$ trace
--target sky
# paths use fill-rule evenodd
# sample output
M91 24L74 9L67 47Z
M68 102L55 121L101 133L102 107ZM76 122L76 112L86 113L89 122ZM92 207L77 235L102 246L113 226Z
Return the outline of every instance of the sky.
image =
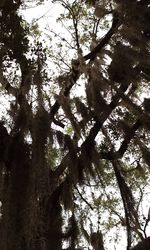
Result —
M29 8L22 11L23 14L25 18L28 22L32 22L33 19L38 20L38 23L41 30L45 29L47 25L48 26L51 26L54 30L59 32L63 30L63 28L60 23L59 24L56 20L63 11L63 7L61 7L61 5L57 3L51 3L51 1L46 1L43 5L39 5L39 6L33 8Z

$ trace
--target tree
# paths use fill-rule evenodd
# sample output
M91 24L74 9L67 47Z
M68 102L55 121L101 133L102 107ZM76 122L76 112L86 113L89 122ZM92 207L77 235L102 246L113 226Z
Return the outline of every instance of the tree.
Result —
M148 148L150 123L149 105L150 100L147 94L149 87L149 38L150 34L149 21L150 15L148 2L132 0L96 1L60 1L65 10L64 14L57 20L70 26L71 37L69 41L53 32L59 40L57 51L53 50L52 37L46 45L39 40L40 33L37 25L31 26L24 20L20 10L27 3L24 1L4 0L0 6L0 76L1 96L4 95L8 101L5 105L7 109L0 122L0 189L1 211L0 229L1 234L0 249L7 250L25 250L96 249L103 250L108 247L104 244L105 233L115 226L126 228L127 240L127 249L136 243L134 237L142 242L133 249L148 249L150 244L145 231L150 218L143 218L140 209L140 205L147 188L149 177L150 152ZM50 72L48 59L57 65L57 72ZM65 57L69 46L70 58ZM32 44L30 40L32 36L36 39ZM100 38L102 27L105 34ZM78 90L81 84L82 95ZM104 223L102 215L107 218ZM44 1L36 1L40 5Z

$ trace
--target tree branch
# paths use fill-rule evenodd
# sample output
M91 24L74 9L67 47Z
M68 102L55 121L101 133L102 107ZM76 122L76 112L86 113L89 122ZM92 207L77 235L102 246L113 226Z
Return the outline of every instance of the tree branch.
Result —
M115 31L118 27L120 24L119 25L119 20L118 15L114 15L114 16L111 28L110 29L108 32L100 42L91 52L84 56L85 61L90 59L92 62L96 57L97 55L106 44L108 44L108 42L111 38Z
M125 138L121 145L119 149L116 153L119 157L120 158L123 156L127 149L130 142L133 138L135 134L136 130L140 129L139 128L142 124L142 123L141 119L138 119L131 128L130 127L126 133Z
M84 60L86 61L90 59L90 60L94 60L97 55L97 53L100 53L101 49L106 45L111 38L118 26L120 25L119 22L118 16L115 13L111 28L101 41L95 48L93 51L83 57ZM71 89L78 79L81 73L79 69L80 62L77 68L76 66L75 70L73 66L70 74L70 71L68 74L69 84L65 84L67 85L63 93L66 96L68 96L70 92ZM54 104L51 109L50 114L50 115L53 121L53 118L58 111L60 107L60 105L57 100L56 100Z
M87 201L82 195L78 189L77 186L74 186L82 200L89 206L92 211L93 209L93 208L89 203L88 201L87 203Z

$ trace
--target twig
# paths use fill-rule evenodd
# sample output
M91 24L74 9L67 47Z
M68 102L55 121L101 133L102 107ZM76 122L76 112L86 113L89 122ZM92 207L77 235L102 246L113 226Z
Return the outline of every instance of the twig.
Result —
M88 201L87 203L87 201L82 195L78 189L77 186L74 185L75 188L83 201L89 206L91 210L95 210L93 208L89 203Z

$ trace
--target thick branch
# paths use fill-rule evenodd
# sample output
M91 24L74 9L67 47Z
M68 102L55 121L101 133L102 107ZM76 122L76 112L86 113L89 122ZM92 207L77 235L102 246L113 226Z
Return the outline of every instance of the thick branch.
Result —
M136 230L140 229L140 224L138 220L138 215L135 209L135 204L133 196L131 190L128 186L123 175L122 174L120 167L120 163L118 160L114 160L113 159L112 164L115 174L117 182L120 192L124 207L126 221L127 237L127 249L130 249L132 240L132 229L133 231L132 225L134 225Z
M105 45L107 45L109 41L114 33L116 29L119 25L119 20L117 16L115 15L113 19L112 26L108 32L98 45L89 53L86 55L84 57L85 60L89 60L89 59L93 61L96 57L97 55Z
M111 103L108 105L104 111L96 121L94 125L91 129L89 134L86 139L83 143L81 147L81 151L85 149L88 154L89 150L90 149L93 147L93 143L97 135L105 121L106 121L112 112L117 106L119 102L121 97L120 98L120 93L117 93L112 99ZM126 91L128 87L127 85L125 89L124 87L124 91ZM120 86L120 89L122 89L122 86Z
M129 128L125 136L125 138L121 145L119 149L116 153L119 157L120 159L126 151L130 142L133 138L137 129L139 129L139 128L142 124L141 120L139 119L138 119L131 128Z
M135 133L139 128L142 124L142 120L141 118L137 120L132 127L129 127L124 139L119 149L115 153L115 151L113 152L112 150L108 152L101 152L100 154L100 158L103 159L112 160L122 158L127 149L129 145L131 140L134 138L135 134Z

